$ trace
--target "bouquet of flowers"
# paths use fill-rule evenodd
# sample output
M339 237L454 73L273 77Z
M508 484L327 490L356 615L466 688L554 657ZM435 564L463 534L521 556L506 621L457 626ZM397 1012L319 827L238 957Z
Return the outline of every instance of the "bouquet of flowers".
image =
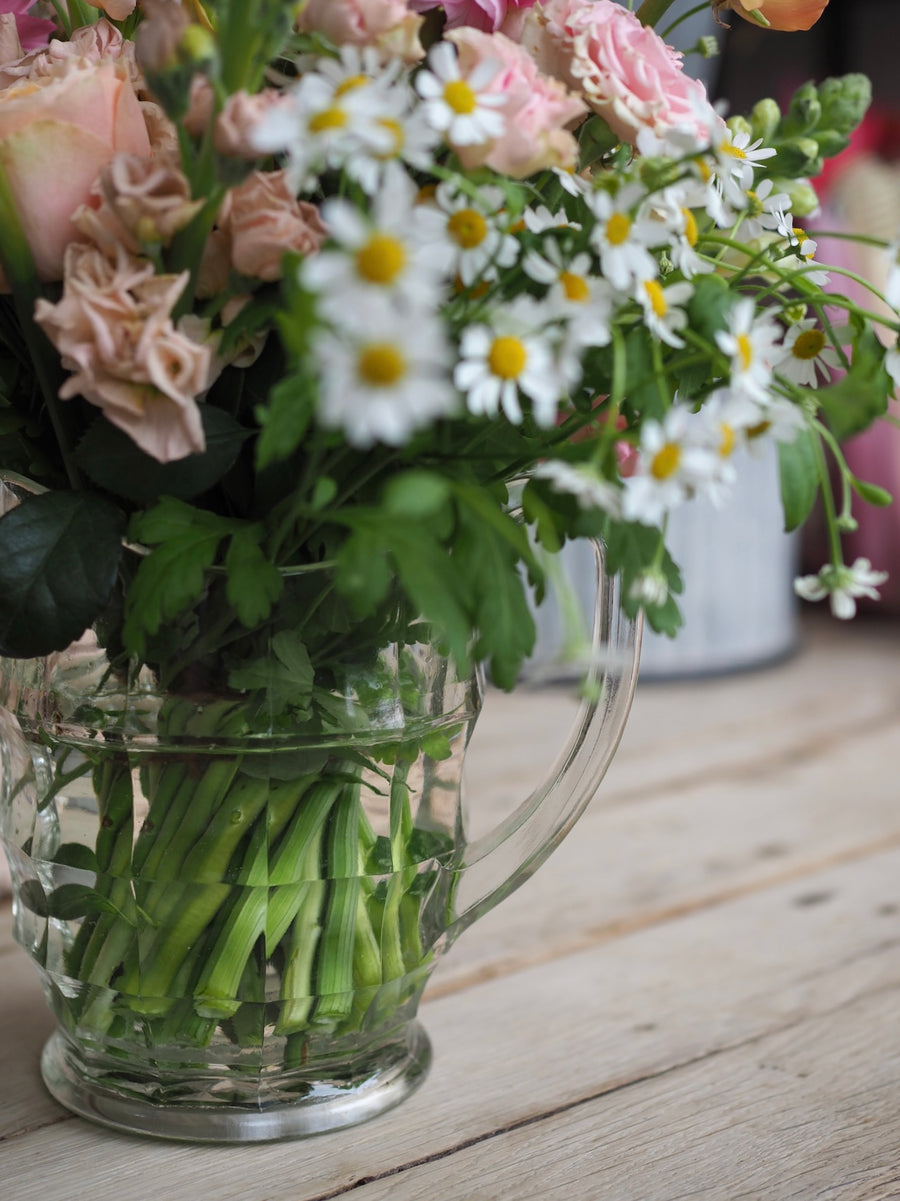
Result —
M117 680L155 731L183 748L169 759L123 755L112 731L61 750L40 780L42 810L90 774L101 818L93 848L58 841L45 858L72 873L55 892L37 877L23 895L36 913L79 923L60 954L73 1024L124 1039L139 1021L145 1045L171 1036L200 1047L218 1031L243 1050L261 1040L260 1005L281 998L276 1031L299 1058L310 1030L356 1031L365 1021L355 990L394 984L395 1007L420 987L426 861L440 858L446 829L411 819L408 764L450 755L446 733L329 756L327 738L354 731L344 705L347 662L388 642L408 648L427 626L461 671L482 661L497 685L511 687L535 639L528 592L543 593L546 556L578 536L600 536L628 612L674 633L681 576L665 547L667 514L695 496L727 494L737 450L777 444L787 528L802 525L819 499L831 537L832 561L796 587L846 616L883 578L864 561L845 565L840 548L854 495L879 505L890 498L846 468L840 442L884 414L900 369L896 325L840 295L800 223L817 209L810 178L846 144L870 101L867 80L855 75L802 86L784 112L771 98L725 121L664 39L669 0L647 0L635 11L607 0L69 0L0 0L0 463L15 504L0 520L0 652L12 661L52 657L93 627L105 655L95 695ZM200 770L195 747L300 726L327 747L283 762L231 754ZM785 28L811 24L827 0L766 0L753 9L718 0L712 6ZM359 806L360 789L387 779L388 832L375 836ZM384 680L374 671L352 687L373 706L384 701ZM412 688L417 666L400 653L399 689ZM223 897L221 880L245 886L237 900Z

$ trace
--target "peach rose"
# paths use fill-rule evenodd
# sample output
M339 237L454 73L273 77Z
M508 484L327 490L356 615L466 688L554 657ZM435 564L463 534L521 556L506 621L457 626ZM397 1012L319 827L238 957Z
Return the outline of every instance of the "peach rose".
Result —
M322 34L338 45L376 46L383 47L400 56L415 61L422 57L423 51L417 37L422 18L411 13L405 0L305 0L300 6L295 26L299 31Z
M542 70L563 81L569 87L582 93L590 108L603 117L622 141L634 145L639 133L646 128L661 137L675 126L685 126L704 138L714 116L702 83L687 76L682 69L681 54L666 44L653 29L643 26L634 14L612 0L550 0L527 13L520 37Z
M446 34L458 49L461 74L466 77L482 62L495 62L500 68L484 91L502 95L505 102L498 110L507 121L503 136L485 144L454 147L464 167L470 169L483 165L516 178L523 178L547 167L572 168L578 159L577 141L565 127L585 116L588 110L583 101L556 79L539 71L531 55L501 33L487 33L468 27L461 27Z
M96 63L71 58L54 64L48 73L20 79L0 92L0 164L5 172L40 279L61 279L65 247L79 235L70 217L87 199L98 175L118 151L149 157L150 144L143 116L125 61L102 59Z
M196 399L208 386L212 355L209 344L196 341L173 323L171 313L186 285L189 275L156 275L152 264L120 252L114 264L94 246L72 243L66 250L63 297L55 304L42 299L35 305L35 319L61 355L63 366L72 373L59 390L63 400L79 395L102 410L107 419L128 434L139 447L162 463L204 450L205 440Z
M285 251L292 250L304 256L313 253L322 245L327 233L315 205L297 199L287 183L287 171L254 172L240 185L230 191L219 222L220 226L230 237L231 259L234 268L241 274L273 282L281 277L281 264Z

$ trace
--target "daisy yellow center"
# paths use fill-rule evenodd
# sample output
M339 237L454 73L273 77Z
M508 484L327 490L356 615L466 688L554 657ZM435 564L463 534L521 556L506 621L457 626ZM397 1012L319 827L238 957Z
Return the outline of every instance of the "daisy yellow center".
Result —
M476 94L469 84L463 80L454 80L447 83L444 88L444 99L448 106L458 115L468 115L475 111L477 104Z
M606 236L609 243L615 246L621 245L626 242L630 233L632 222L626 214L616 213L606 223Z
M679 444L668 442L653 457L650 466L651 475L658 481L663 481L671 477L678 469L681 458L681 449Z
M344 128L347 123L347 115L341 108L334 106L316 113L310 120L308 127L311 133L316 134Z
M803 360L813 360L820 354L825 345L825 338L823 332L817 329L810 329L798 335L792 346L792 353L794 357Z
M701 157L698 157L693 160L699 176L702 182L709 183L712 178L712 171L706 160Z
M334 97L340 97L364 85L369 82L368 77L363 74L356 74L348 77L339 84L335 90Z
M391 285L403 271L407 262L407 254L403 243L393 236L382 233L375 233L357 252L355 258L357 272L361 278L370 283L383 286Z
M665 317L668 312L668 305L666 301L663 289L658 282L654 280L645 281L644 285L653 313L659 318Z
M587 281L583 276L563 270L559 278L566 297L570 302L583 303L590 298L590 288Z
M723 143L720 148L723 153L739 160L745 160L747 157L744 150L731 143Z
M684 220L684 237L690 247L694 248L697 243L699 235L698 227L696 219L692 211L686 207L681 209Z
M763 212L763 208L762 204L759 200L757 193L751 189L746 192L747 202L747 213L751 216L758 216Z
M403 127L397 120L390 118L383 118L377 123L391 134L393 142L391 149L378 155L382 160L387 159L398 158L403 150L405 142L405 135Z
M808 236L803 229L796 227L792 229L792 234L798 244L798 250L801 255L808 260L812 259L814 252L808 251L804 255L802 250L803 244L808 242Z
M722 458L729 458L734 451L736 444L736 436L734 428L726 422L721 422L720 427L721 439L719 445L719 453Z
M495 339L491 347L488 358L488 362L491 372L496 376L504 380L515 380L523 373L527 360L527 351L520 339L510 336L502 336Z
M753 346L751 340L748 335L742 333L736 336L736 340L741 367L745 371L749 370L753 362Z
M407 364L405 356L394 343L371 343L362 349L357 360L357 373L361 381L372 387L391 387L400 381L407 373Z
M476 210L469 208L465 208L454 213L450 218L447 224L448 233L459 245L463 250L470 250L479 246L486 238L488 231L488 225L483 215Z

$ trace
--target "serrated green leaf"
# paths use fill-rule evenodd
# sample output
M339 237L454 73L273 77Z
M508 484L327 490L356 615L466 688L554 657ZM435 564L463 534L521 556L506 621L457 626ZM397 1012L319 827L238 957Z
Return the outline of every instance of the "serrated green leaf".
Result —
M289 707L297 712L308 708L312 696L314 672L305 643L296 631L284 630L275 635L271 643L272 653L250 663L234 669L229 674L229 685L238 690L262 695L266 710L276 717Z
M200 405L207 450L169 463L161 463L145 453L127 435L101 416L92 425L78 446L76 458L83 471L97 484L116 495L143 504L167 495L186 500L208 491L231 469L248 434L226 411L211 405Z
M804 523L809 516L815 503L820 484L819 469L820 457L819 440L811 430L803 430L798 432L793 441L778 443L778 452L781 495L785 521L785 532L791 532Z
M284 583L282 575L266 556L260 544L261 526L248 526L238 530L232 535L225 561L227 577L226 593L229 603L233 605L242 624L250 630L265 621L268 617L274 604L282 594Z
M51 491L28 497L0 519L0 653L14 657L33 657L64 649L95 620L107 602L114 583L122 551L123 515L111 501L88 492Z
M261 427L261 431L256 450L257 467L261 469L269 464L290 456L301 443L313 420L316 400L316 385L308 371L300 370L283 379L272 387L265 405L257 406L255 415Z

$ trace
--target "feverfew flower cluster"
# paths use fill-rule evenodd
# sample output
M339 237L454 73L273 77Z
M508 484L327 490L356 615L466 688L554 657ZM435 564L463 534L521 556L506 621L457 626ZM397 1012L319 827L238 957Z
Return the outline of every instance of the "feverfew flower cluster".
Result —
M362 530L399 563L402 537L391 480L406 471L441 517L427 532L461 571L474 545L464 506L479 511L484 531L505 529L507 486L525 477L524 518L551 550L578 534L602 534L632 609L644 608L655 628L674 630L679 576L664 547L669 513L696 496L726 501L740 454L778 445L788 525L804 521L821 493L834 557L803 596L831 595L841 616L856 585L874 590L878 576L845 568L839 545L853 493L884 499L846 469L839 442L879 415L900 375L900 354L874 337L872 315L836 291L803 224L817 209L808 176L818 170L818 144L840 150L869 101L858 77L828 81L783 112L768 100L746 118L723 119L662 37L614 0L444 3L396 0L308 0L287 35L267 14L269 0L252 0L262 28L269 21L274 67L234 60L242 41L204 18L204 5L140 5L4 66L11 88L38 87L86 61L114 76L134 128L98 167L61 240L32 237L37 270L58 289L38 298L33 318L60 355L62 401L78 396L151 458L168 467L208 454L210 422L234 421L233 440L248 483L227 486L225 513L250 522L263 555L336 554ZM900 267L891 274L888 301L900 302Z

